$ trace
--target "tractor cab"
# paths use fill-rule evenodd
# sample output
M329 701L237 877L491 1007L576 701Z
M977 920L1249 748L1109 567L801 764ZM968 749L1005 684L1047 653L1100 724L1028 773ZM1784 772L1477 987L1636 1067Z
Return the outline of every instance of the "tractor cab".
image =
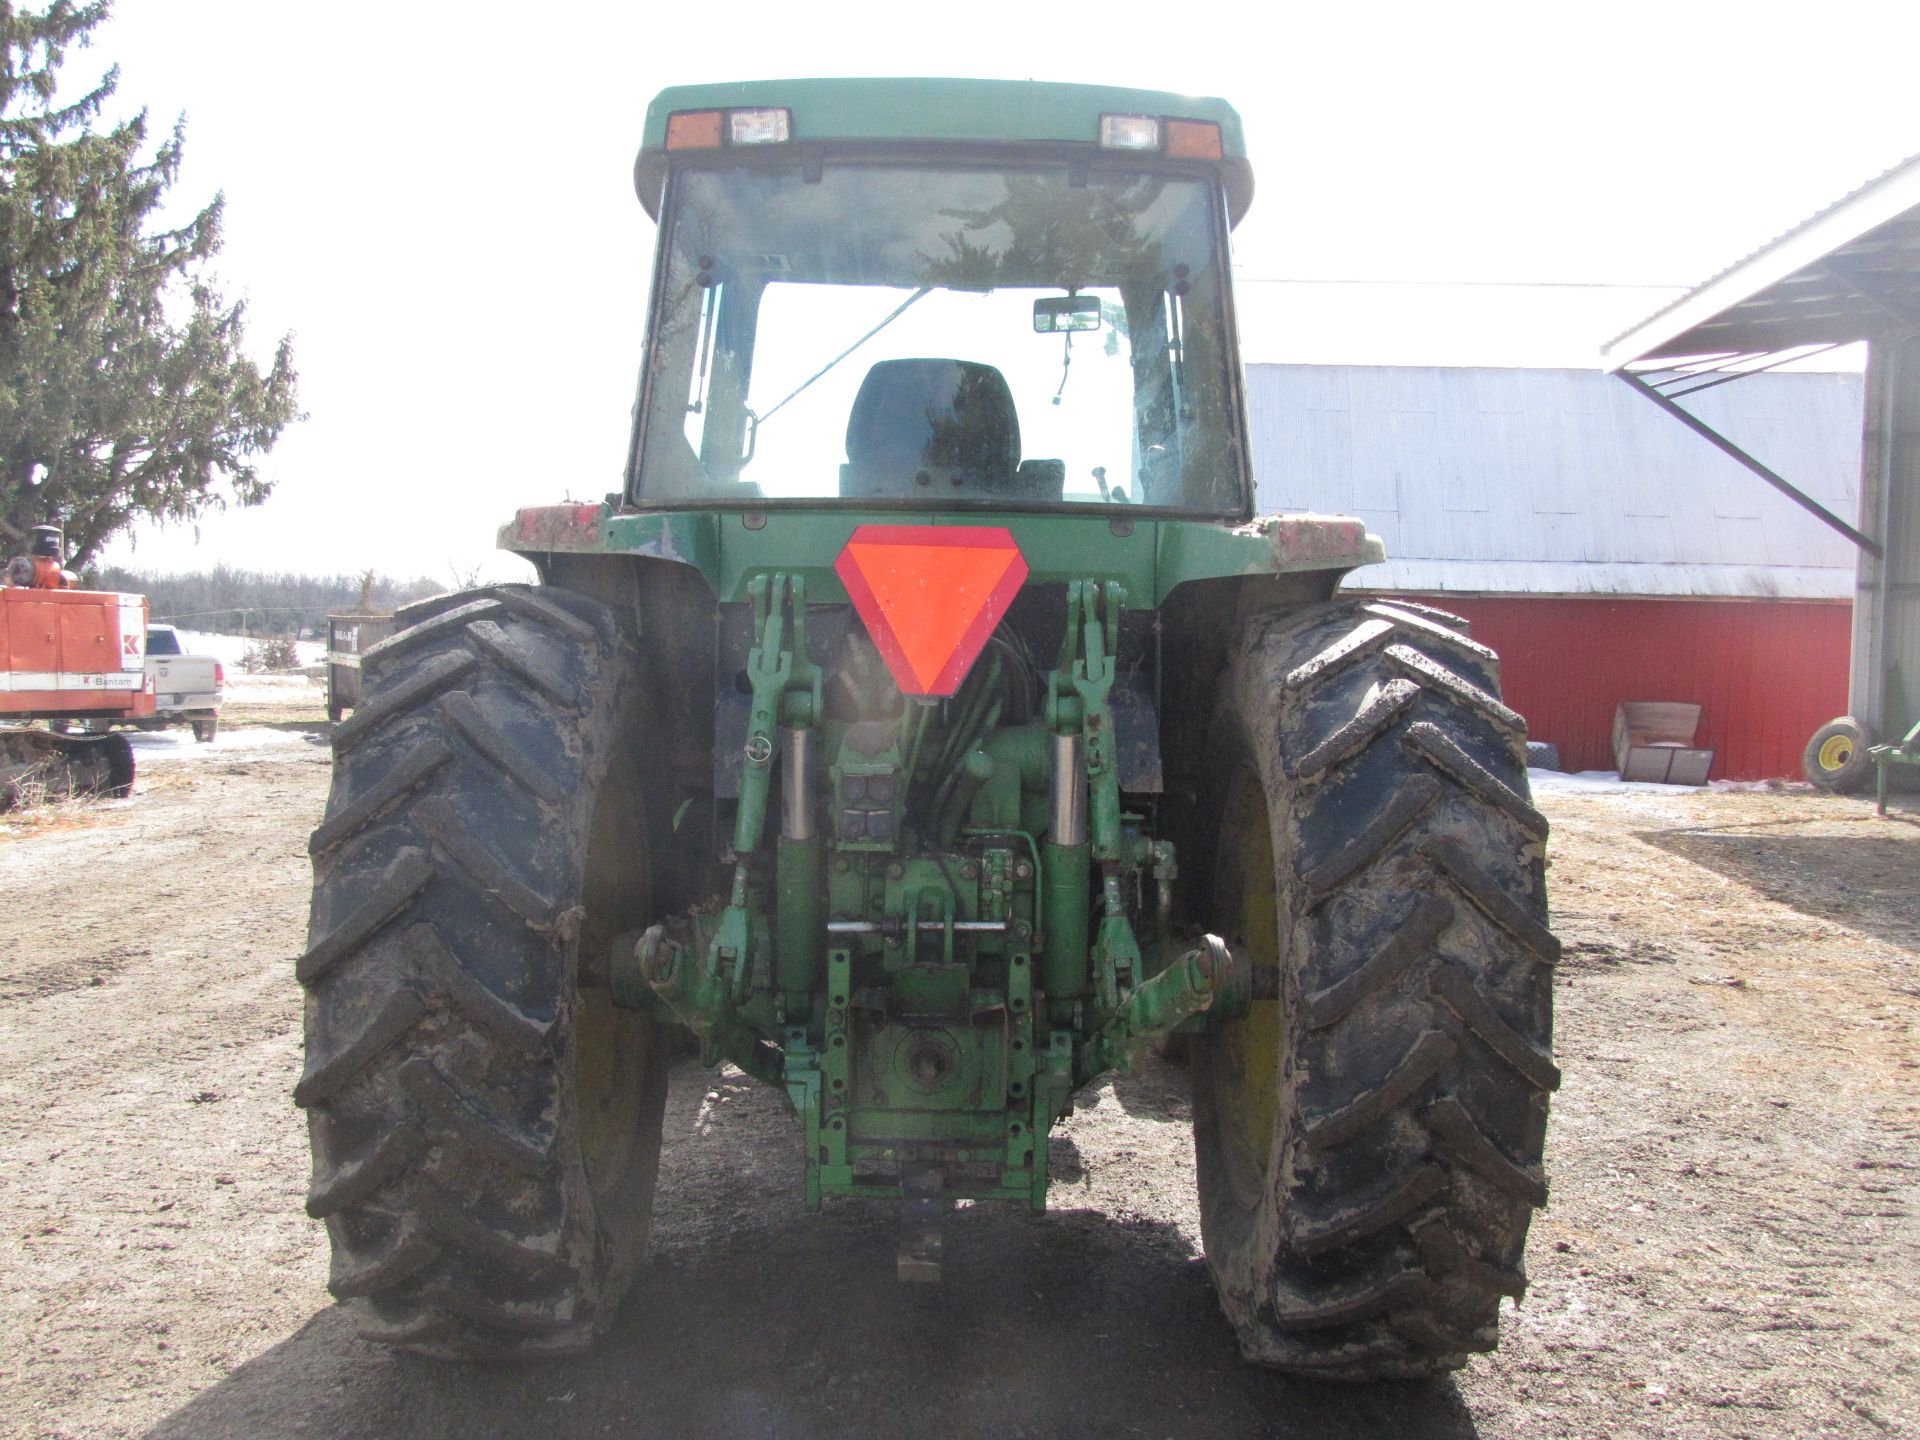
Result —
M1251 489L1231 315L1227 231L1251 195L1236 115L1225 103L1135 91L980 82L929 110L926 82L810 82L680 87L655 100L637 173L642 198L663 228L626 497L638 509L799 506L958 511L1110 510L1229 520L1251 516Z

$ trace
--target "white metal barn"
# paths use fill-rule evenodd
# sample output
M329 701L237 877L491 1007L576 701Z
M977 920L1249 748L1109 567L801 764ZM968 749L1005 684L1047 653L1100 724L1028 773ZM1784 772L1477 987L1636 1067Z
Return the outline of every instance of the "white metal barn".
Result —
M1844 705L1855 550L1845 538L1599 370L1251 365L1247 393L1261 509L1352 512L1386 542L1388 563L1354 573L1350 585L1423 597L1472 619L1476 634L1504 655L1506 696L1576 769L1609 767L1613 708L1623 700L1683 700L1703 705L1701 744L1717 750L1715 774L1743 778L1796 774L1807 735ZM1857 511L1863 392L1859 374L1768 373L1702 391L1689 402L1695 411L1840 515Z

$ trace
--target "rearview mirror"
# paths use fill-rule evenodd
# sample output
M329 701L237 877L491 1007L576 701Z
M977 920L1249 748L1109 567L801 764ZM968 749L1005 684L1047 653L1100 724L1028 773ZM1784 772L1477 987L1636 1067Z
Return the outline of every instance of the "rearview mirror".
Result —
M1033 303L1033 328L1036 333L1051 333L1098 330L1101 326L1101 304L1098 296L1041 297Z

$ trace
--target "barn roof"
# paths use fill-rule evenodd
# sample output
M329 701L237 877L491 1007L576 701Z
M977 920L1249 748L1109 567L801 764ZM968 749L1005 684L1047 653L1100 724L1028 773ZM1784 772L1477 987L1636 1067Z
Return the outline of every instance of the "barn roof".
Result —
M1248 391L1259 506L1264 511L1332 511L1359 515L1385 541L1389 561L1354 572L1355 586L1440 592L1839 599L1853 594L1854 554L1847 541L1599 371L1250 365ZM1844 515L1856 510L1863 388L1858 374L1772 373L1713 389L1691 402L1700 414Z
M1638 361L1706 356L1766 356L1793 346L1842 344L1872 337L1885 327L1890 313L1904 324L1920 307L1920 156L1911 156L1710 279L1602 347L1610 371Z

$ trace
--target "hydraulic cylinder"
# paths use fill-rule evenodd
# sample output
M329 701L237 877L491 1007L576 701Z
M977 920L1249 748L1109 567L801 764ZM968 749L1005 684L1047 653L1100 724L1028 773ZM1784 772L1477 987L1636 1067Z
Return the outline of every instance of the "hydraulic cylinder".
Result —
M1054 735L1049 834L1044 847L1044 888L1041 908L1046 942L1040 976L1056 1021L1068 1018L1073 1000L1087 992L1089 981L1090 852L1087 842L1087 800L1084 741L1079 734Z
M776 974L784 1012L789 1021L805 1020L823 954L825 933L824 851L815 816L816 733L812 728L782 727L781 734L781 829L776 849Z

